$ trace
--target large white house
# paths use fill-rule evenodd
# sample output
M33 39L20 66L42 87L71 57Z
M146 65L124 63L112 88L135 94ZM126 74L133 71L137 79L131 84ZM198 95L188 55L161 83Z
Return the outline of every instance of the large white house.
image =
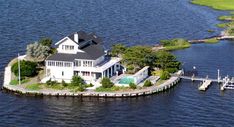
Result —
M94 34L88 34L84 32L80 31L81 32L76 32L70 35L65 37L59 41L55 44L57 47L57 53L52 55L46 59L45 63L46 67L46 77L49 79L55 80L59 82L63 80L69 83L74 75L78 75L82 77L87 83L94 81L96 81L104 77L109 77L109 78L117 74L118 70L119 72L121 68L119 61L120 63L120 58L114 58L108 57L105 53L101 38L97 36Z

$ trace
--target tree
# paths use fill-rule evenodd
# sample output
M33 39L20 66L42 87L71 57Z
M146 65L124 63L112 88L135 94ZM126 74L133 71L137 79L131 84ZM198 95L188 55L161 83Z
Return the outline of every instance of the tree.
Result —
M39 45L40 44L44 46L48 46L47 47L51 48L52 43L52 39L48 38L43 38L39 41Z
M124 55L124 53L126 49L126 47L122 44L116 44L112 46L111 55L113 56L117 56L120 57L123 53Z
M20 74L22 79L24 79L26 77L32 77L36 75L37 73L37 63L29 61L23 61L25 60L21 61L20 62L20 72L21 72ZM12 65L11 70L17 77L19 73L18 70L18 62L16 62L16 63Z
M129 82L129 87L132 89L136 89L137 88L136 84L131 82L130 84Z
M166 70L167 68L171 68L171 70L175 70L174 71L179 69L181 64L181 63L177 61L175 56L168 52L164 51L160 51L156 53L156 61L155 63L156 67L163 69L161 70Z
M44 46L40 44L37 42L35 42L35 43L27 45L27 50L26 54L29 59L33 61L43 61L49 56L50 52L50 48L48 46Z
M145 46L132 46L134 47L127 48L124 54L123 55L123 60L124 64L128 65L127 66L131 65L134 66L134 72L138 70L137 69L141 68L145 66L148 66L149 62L149 56L153 55L152 52L153 54L151 47Z
M160 76L161 81L162 80L166 80L170 78L170 73L167 71L163 71Z
M143 86L148 87L153 85L150 80L147 80L145 81Z
M106 77L104 77L101 82L103 88L109 88L113 87L114 83L112 83L110 79Z

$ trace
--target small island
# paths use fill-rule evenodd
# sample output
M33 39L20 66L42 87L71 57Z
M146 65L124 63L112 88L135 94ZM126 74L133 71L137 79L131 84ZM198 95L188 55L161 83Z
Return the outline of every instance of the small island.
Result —
M48 38L44 38L27 46L26 55L19 56L11 61L5 69L4 84L4 89L23 94L30 95L70 96L94 96L117 97L138 96L151 94L165 90L175 85L180 80L179 76L183 73L181 70L181 63L177 61L175 56L168 51L190 47L190 43L183 39L165 40L160 41L164 48L148 46L126 46L122 44L116 44L112 46L111 50L104 51L102 39L94 34L88 34L82 31L79 31L65 37L55 43L55 49L52 45L52 40Z
M219 0L192 0L191 2L194 4L202 5L203 6L207 6L217 10L231 11L230 14L231 15L222 16L218 17L219 20L224 21L225 21L225 23L217 24L217 27L224 28L226 29L222 32L222 34L220 35L225 36L232 36L232 40L234 37L234 14L233 9L234 11L234 5L233 7L234 0L221 0L223 1Z

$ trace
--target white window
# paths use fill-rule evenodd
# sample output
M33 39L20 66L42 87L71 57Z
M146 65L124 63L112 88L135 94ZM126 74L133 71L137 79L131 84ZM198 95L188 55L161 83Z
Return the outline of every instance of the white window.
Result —
M92 67L92 61L83 61L83 67Z
M75 60L74 63L75 68L76 67L80 67L81 65L81 61L79 60Z
M62 49L65 50L74 50L74 46L72 45L62 45Z
M56 62L55 66L56 65L58 67L63 67L63 62Z
M65 62L64 65L66 67L71 67L71 63L69 62Z

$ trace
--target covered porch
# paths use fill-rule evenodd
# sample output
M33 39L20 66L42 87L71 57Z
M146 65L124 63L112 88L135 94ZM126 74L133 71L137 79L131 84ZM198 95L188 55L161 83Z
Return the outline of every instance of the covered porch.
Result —
M112 58L110 59L109 59L101 63L94 67L80 68L74 68L74 75L77 75L81 76L84 80L89 81L98 81L96 80L101 79L105 77L112 78L110 77L118 75L118 72L121 71L121 66L119 62L120 60L120 58Z

